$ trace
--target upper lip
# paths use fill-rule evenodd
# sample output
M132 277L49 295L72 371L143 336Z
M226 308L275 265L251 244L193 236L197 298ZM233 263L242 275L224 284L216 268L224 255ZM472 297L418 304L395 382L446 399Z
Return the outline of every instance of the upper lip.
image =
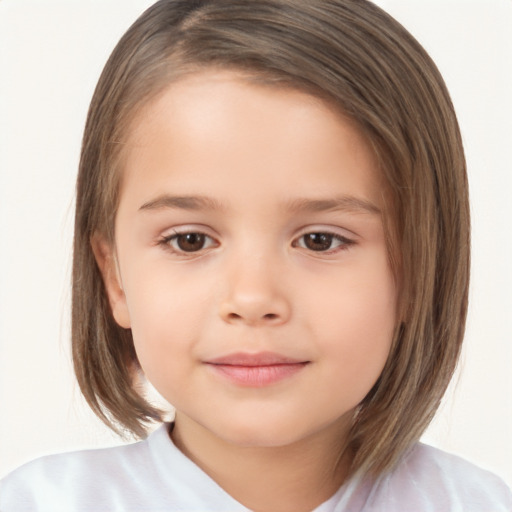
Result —
M208 364L238 366L267 366L306 363L309 361L294 358L271 352L248 353L242 352L238 352L205 361Z

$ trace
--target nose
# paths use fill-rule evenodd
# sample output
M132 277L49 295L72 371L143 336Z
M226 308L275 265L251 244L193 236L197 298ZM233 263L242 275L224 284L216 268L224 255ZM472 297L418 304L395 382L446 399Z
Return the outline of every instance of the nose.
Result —
M261 259L243 263L234 264L234 270L226 276L227 292L220 304L220 316L226 322L234 324L245 324L251 326L275 326L283 324L289 320L291 313L290 303L288 299L289 295L282 281L279 277L279 272L267 262Z

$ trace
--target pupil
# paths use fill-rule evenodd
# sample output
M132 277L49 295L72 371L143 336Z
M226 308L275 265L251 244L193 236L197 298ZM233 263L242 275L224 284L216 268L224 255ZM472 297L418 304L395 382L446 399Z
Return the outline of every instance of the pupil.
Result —
M315 251L321 251L326 250L330 248L332 243L332 235L327 234L323 233L312 233L305 236L305 243L308 248Z
M180 235L177 239L178 245L180 249L186 252L192 252L197 251L203 248L205 240L205 235L198 233L186 233L188 234Z

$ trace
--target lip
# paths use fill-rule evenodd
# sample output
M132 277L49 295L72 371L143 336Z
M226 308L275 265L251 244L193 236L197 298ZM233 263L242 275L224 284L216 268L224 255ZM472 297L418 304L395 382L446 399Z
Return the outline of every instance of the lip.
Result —
M260 353L235 353L206 361L205 364L216 374L239 386L252 387L262 387L271 385L291 377L298 373L308 365L309 361L296 359L270 352L262 352Z

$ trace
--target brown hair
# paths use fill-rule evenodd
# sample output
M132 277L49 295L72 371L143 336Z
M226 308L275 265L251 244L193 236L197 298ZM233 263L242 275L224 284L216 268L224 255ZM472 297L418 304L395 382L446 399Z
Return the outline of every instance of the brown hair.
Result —
M174 79L207 66L239 70L264 84L297 88L328 100L356 122L373 147L388 187L392 211L388 219L390 253L400 289L400 319L391 351L381 377L358 408L347 444L355 455L352 469L377 474L392 467L426 428L439 405L457 363L464 332L469 278L469 223L468 190L463 151L456 117L441 75L422 47L400 24L368 0L161 0L145 12L122 37L106 65L92 99L85 130L77 185L73 277L72 332L75 371L84 396L95 412L114 430L124 428L140 437L145 434L148 422L161 420L161 413L140 395L135 384L138 367L131 332L118 326L113 319L102 280L91 249L90 238L99 232L113 242L121 167L122 144L134 115Z

